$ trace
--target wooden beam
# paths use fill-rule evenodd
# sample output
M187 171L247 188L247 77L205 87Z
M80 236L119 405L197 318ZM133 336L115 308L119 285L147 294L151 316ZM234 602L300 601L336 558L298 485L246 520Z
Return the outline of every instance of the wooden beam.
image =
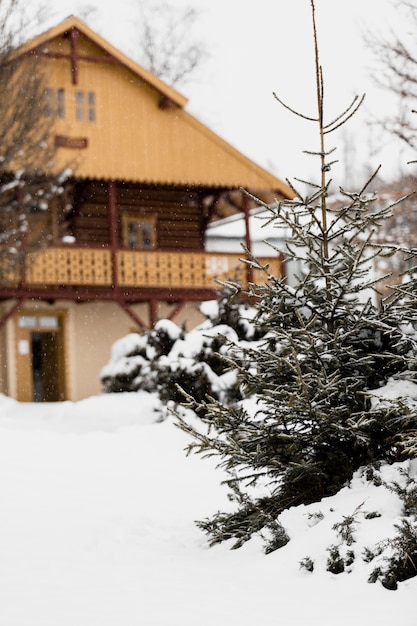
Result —
M151 328L153 328L158 320L157 306L157 302L156 298L150 298L149 303L149 308L150 324Z
M78 85L78 63L79 59L77 47L79 32L76 28L72 28L70 32L70 54L69 56L71 64L71 68L72 82L74 85Z
M89 287L67 286L62 285L55 288L38 288L31 289L27 287L23 289L15 288L0 288L0 300L21 299L26 299L52 301L60 299L82 302L98 300L107 301L117 301L121 298L128 304L148 301L152 298L161 301L176 303L181 300L199 302L218 298L219 288L192 289L188 288L174 290L169 288L157 289L143 288L124 288L117 291L111 288L103 289L99 288L95 289Z
M116 193L116 186L114 181L109 181L108 190L109 225L111 250L112 276L113 288L118 289L117 262L118 240L117 204Z
M71 70L72 84L77 86L79 77L79 60L101 63L105 62L115 64L122 64L119 60L107 53L101 56L81 54L78 49L78 38L80 33L77 28L73 27L66 33L70 38L70 53L58 52L53 52L46 50L44 50L40 47L33 49L27 53L31 56L43 56L56 59L69 59L71 66Z
M0 320L0 329L2 329L10 318L21 308L25 301L25 297L17 301L11 308Z
M182 302L177 303L173 310L170 314L168 319L172 321L177 314L183 309L186 303L185 301L180 301Z
M118 303L119 305L140 328L150 328L150 325L146 324L131 308L126 302L119 298Z

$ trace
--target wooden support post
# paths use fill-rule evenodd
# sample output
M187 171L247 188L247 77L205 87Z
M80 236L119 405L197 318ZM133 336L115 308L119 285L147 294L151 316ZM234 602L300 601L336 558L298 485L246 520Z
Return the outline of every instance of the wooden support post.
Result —
M157 301L154 297L149 300L149 309L150 323L150 327L153 328L158 320L157 307Z
M252 249L250 227L250 204L248 196L243 192L243 208L244 212L245 232L245 245L250 254L252 253ZM253 282L253 268L249 263L246 267L246 272L247 284Z
M23 291L26 287L26 281L27 259L27 231L26 229L22 237L21 246L21 252L18 257L19 261L18 261L20 273L19 280L19 288ZM19 219L26 219L24 216L23 205L24 189L21 187L19 187L18 192L18 213Z
M117 207L116 191L115 182L110 180L108 190L109 225L110 231L111 253L112 275L112 284L114 289L118 289L117 255L117 251L119 246L118 237Z

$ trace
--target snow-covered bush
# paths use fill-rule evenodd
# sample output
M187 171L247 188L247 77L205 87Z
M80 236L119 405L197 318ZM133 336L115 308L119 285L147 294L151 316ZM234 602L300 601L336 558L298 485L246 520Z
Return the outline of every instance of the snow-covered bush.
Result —
M398 472L400 479L389 483L384 483L385 487L397 495L402 503L401 520L394 526L396 535L380 542L373 551L369 549L368 554L371 561L375 559L377 563L369 577L369 582L380 580L384 587L393 590L397 589L398 583L413 577L417 575L417 483L409 465L408 467L401 467Z
M227 403L243 398L237 382L237 374L230 364L231 349L235 354L239 342L248 343L261 335L260 327L253 326L252 318L255 310L231 297L225 289L217 301L202 303L201 310L208 320L188 333L169 320L159 320L154 329L146 331L141 335L133 333L122 338L113 345L110 361L102 370L100 376L105 392L119 392L144 390L157 393L164 404L184 402L184 392L201 401L211 396Z
M146 342L144 337L138 334L131 333L113 344L111 352L111 358L109 362L102 370L100 376L105 391L111 393L130 391L135 391L137 388L135 381L139 375L144 373L149 367L149 360L147 356Z

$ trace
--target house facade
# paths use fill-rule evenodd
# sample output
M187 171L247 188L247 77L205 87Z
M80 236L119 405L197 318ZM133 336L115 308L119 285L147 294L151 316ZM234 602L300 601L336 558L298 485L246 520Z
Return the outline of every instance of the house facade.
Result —
M17 270L2 272L0 282L0 392L22 401L48 401L79 400L100 391L99 371L108 360L111 345L126 333L153 326L159 318L168 318L191 327L200 321L196 303L217 297L217 279L233 278L245 286L248 279L246 265L241 263L242 253L208 251L205 244L207 227L212 221L241 211L246 223L246 241L250 246L249 213L254 203L240 190L244 188L265 201L293 196L290 187L240 153L185 110L186 98L120 52L77 18L72 17L23 45L18 54L34 57L48 79L45 89L45 115L52 119L51 142L55 145L54 172L68 171L62 191L44 212L32 217L48 235L46 245L29 247ZM275 272L280 273L280 258L272 252L267 257Z

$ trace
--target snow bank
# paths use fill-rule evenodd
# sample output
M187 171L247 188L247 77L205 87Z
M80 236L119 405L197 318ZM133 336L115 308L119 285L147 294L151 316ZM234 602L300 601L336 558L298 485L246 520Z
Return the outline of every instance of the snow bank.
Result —
M193 521L230 508L225 489L219 485L223 477L213 460L185 456L184 449L189 440L171 421L155 422L156 398L143 392L97 396L78 403L25 405L0 396L0 498L2 509L0 520L0 583L2 591L0 622L6 626L132 626L175 626L252 625L324 626L336 623L340 626L368 623L389 626L399 623L414 623L417 578L401 583L398 592L387 591L379 584L365 583L371 565L357 559L350 574L333 575L325 571L324 552L330 536L338 540L333 526L358 508L354 549L359 553L364 545L375 542L392 528L400 504L394 495L383 488L367 484L360 473L337 495L310 506L291 509L281 517L292 538L287 546L267 556L261 553L261 542L255 538L239 550L230 551L227 544L210 549ZM299 568L299 561L308 555L316 561L314 574ZM385 468L385 479L396 477L395 468ZM378 511L382 516L365 520L366 511Z

